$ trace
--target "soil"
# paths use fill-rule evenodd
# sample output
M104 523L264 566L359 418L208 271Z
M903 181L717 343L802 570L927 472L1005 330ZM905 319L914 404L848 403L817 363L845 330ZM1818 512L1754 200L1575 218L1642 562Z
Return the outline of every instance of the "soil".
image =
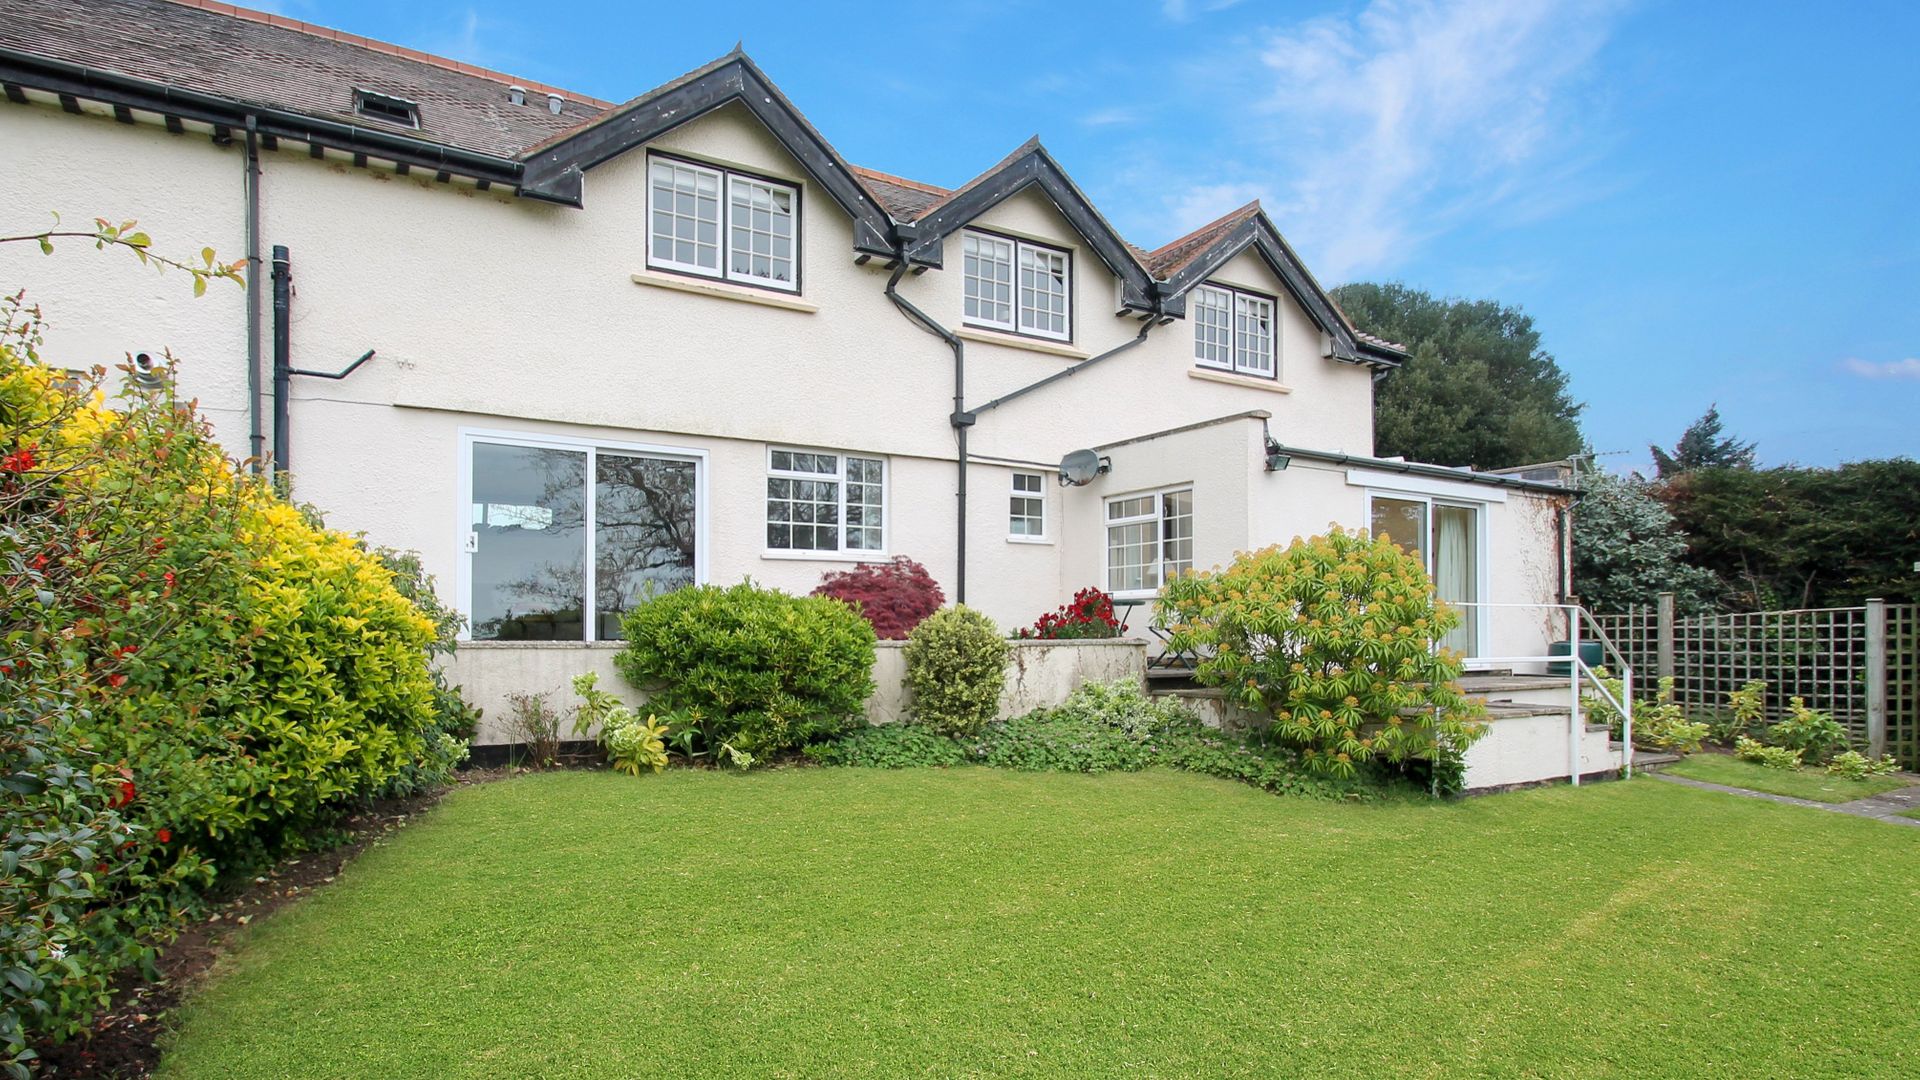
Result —
M147 980L137 972L124 973L114 986L112 1008L98 1017L90 1034L54 1047L42 1048L41 1075L48 1077L93 1077L132 1080L152 1075L175 1011L249 924L333 881L342 868L363 850L437 803L445 792L381 802L350 816L341 824L349 839L337 846L288 858L249 882L238 893L214 905L206 916L185 928L157 957L158 978ZM462 772L458 784L482 783L512 774L505 768Z

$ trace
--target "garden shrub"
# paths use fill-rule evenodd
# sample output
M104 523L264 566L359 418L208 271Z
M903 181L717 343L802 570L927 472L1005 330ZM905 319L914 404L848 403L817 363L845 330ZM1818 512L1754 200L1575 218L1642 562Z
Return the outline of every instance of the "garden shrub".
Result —
M1827 714L1808 708L1803 698L1796 696L1789 699L1789 717L1768 727L1768 740L1775 746L1799 752L1803 760L1812 764L1823 763L1848 746L1848 737L1845 729Z
M1674 700L1674 678L1661 677L1654 700L1635 702L1633 735L1636 745L1686 755L1699 751L1708 733L1708 724L1689 721L1681 708ZM1583 708L1589 722L1608 725L1616 742L1623 737L1625 719L1606 697L1598 694L1583 694ZM1605 667L1594 669L1594 675L1616 699L1624 699L1624 680L1611 677Z
M572 679L572 688L584 701L576 707L574 731L582 736L597 729L599 742L614 770L637 777L643 770L662 771L669 762L665 740L670 730L655 714L643 717L612 694L597 687L597 673L587 672Z
M939 609L946 597L923 565L905 556L897 556L887 563L861 563L849 570L828 573L810 595L831 597L852 604L873 627L877 637L883 640L903 640L920 622Z
M1272 733L1300 751L1311 768L1336 777L1355 777L1359 763L1375 760L1395 764L1430 758L1453 774L1464 751L1484 730L1474 719L1484 711L1459 691L1460 657L1438 643L1459 621L1459 614L1437 603L1422 561L1386 540L1336 528L1325 536L1238 555L1224 571L1185 574L1167 583L1161 592L1162 619L1171 626L1170 649L1202 656L1194 675L1202 684L1223 689L1233 702L1272 717Z
M1735 757L1768 767L1786 770L1798 770L1802 764L1802 751L1767 745L1746 736L1738 736L1735 745Z
M1117 638L1120 633L1120 623L1116 616L1110 595L1099 589L1090 587L1078 590L1070 602L1049 613L1042 614L1031 627L1018 629L1016 637L1023 639L1061 640Z
M911 694L911 711L916 722L946 734L959 736L976 733L997 714L999 698L1005 683L1005 668L1009 645L989 618L970 608L958 606L935 612L914 629L905 646L906 685Z
M561 712L551 705L551 691L508 694L509 713L506 723L508 742L526 747L526 761L535 768L548 768L558 761L561 738L560 732Z
M745 755L763 757L837 735L856 721L873 689L874 630L850 605L830 597L796 597L747 582L729 587L709 585L689 587L649 599L627 614L623 622L627 645L616 657L616 667L629 682L648 694L651 707L699 714L703 753L720 753L724 746Z
M15 304L0 310L0 708L5 714L3 831L12 857L59 869L47 878L7 875L5 904L16 912L46 911L49 924L9 928L0 962L9 991L0 1031L16 1061L32 1042L63 1039L84 1026L117 969L170 937L216 877L305 844L321 825L360 800L441 779L466 751L458 732L473 716L435 677L430 657L452 634L404 590L409 586L356 539L322 528L228 460L189 404L177 401L167 380L127 380L112 408L100 388L103 369L76 377L40 362L36 319Z
M1887 775L1898 771L1899 763L1889 754L1875 760L1852 750L1848 750L1835 756L1827 765L1827 774L1847 779L1862 780L1876 776Z
M1728 692L1729 711L1716 717L1710 724L1710 735L1716 742L1730 746L1741 736L1750 736L1762 726L1765 716L1765 701L1768 684L1761 680L1751 680L1740 689Z

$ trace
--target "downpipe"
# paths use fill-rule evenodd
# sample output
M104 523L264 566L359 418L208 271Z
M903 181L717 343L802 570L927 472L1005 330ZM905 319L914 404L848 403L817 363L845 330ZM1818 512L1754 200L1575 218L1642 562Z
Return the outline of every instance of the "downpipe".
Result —
M292 373L290 359L290 308L291 286L290 260L288 247L276 244L272 249L273 425L272 469L276 478L284 478L290 466L290 382Z
M956 433L956 568L954 598L955 604L964 604L966 599L966 582L968 523L969 430L975 418L964 409L965 381L965 350L963 341L897 292L897 286L907 272L908 265L903 253L898 259L885 288L885 295L908 320L945 342L953 353L954 386L950 422Z

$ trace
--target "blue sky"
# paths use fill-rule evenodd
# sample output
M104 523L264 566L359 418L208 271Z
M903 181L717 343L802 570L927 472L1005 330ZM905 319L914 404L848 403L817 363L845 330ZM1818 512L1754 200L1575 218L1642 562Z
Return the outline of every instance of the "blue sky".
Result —
M1733 433L1758 442L1763 462L1815 464L1920 453L1920 63L1920 5L1900 0L1823 3L1579 0L1076 3L962 1L889 5L567 3L281 0L284 14L467 60L605 99L623 100L729 50L737 39L852 162L949 186L965 181L1036 132L1124 234L1150 248L1257 196L1324 283L1395 279L1436 293L1503 300L1530 312L1585 403L1587 436L1615 468L1644 465L1649 440L1668 444L1714 401Z

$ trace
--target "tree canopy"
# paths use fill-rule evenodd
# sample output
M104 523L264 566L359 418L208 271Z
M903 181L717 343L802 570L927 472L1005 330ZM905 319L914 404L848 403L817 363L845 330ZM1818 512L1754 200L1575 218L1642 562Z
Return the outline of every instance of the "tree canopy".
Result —
M1334 298L1361 330L1407 345L1411 357L1377 386L1375 397L1375 453L1444 465L1501 468L1565 458L1583 449L1577 418L1583 407L1569 393L1567 375L1544 348L1532 318L1518 309L1495 301L1439 298L1399 283L1354 283L1333 290Z
M1713 572L1687 564L1688 540L1673 516L1644 479L1596 473L1583 478L1582 495L1573 513L1574 591L1595 611L1619 611L1630 605L1651 605L1663 591L1675 593L1677 606L1684 612L1693 611L1718 598L1723 589Z
M1690 562L1715 572L1733 591L1732 602L1740 608L1761 609L1852 605L1874 596L1892 601L1920 601L1920 574L1912 569L1920 557L1920 462L1903 458L1849 463L1833 468L1705 468L1679 474L1660 483L1656 489L1689 537Z
M1703 469L1724 468L1751 469L1755 462L1756 443L1744 442L1723 433L1724 426L1715 404L1710 406L1706 413L1687 428L1671 453L1656 445L1649 445L1659 479L1664 479Z

